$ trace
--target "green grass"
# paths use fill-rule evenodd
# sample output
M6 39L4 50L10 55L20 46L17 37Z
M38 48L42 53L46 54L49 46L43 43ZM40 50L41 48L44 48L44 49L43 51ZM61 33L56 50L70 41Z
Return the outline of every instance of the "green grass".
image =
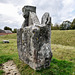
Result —
M52 42L51 46L53 54L53 57L49 68L45 69L43 69L40 71L35 71L32 69L27 65L21 61L19 60L17 48L17 39L16 34L12 34L8 35L0 36L0 64L1 64L9 60L13 60L17 66L17 67L19 70L21 74L22 75L74 75L75 73L75 38L74 40L75 36L75 30L65 31L57 31L59 30L55 31L53 29L52 33L52 37L50 38L52 38L51 42ZM11 42L7 44L2 43L3 40L8 40ZM1 69L0 71L0 75L4 73ZM71 41L68 41L69 40Z
M32 69L27 65L20 61L17 61L17 63L20 63L18 64L17 65L21 74L24 75L71 75L73 72L73 67L72 69L73 65L72 62L64 61L55 59L54 57L51 62L51 64L49 68L40 70L41 71L35 71Z
M2 70L0 70L0 75L3 75L4 73L4 71Z
M75 46L75 30L52 30L51 43L54 44L59 44L67 46Z
M1 56L0 57L0 64L1 64L8 61L8 60L12 60L12 57L5 55Z

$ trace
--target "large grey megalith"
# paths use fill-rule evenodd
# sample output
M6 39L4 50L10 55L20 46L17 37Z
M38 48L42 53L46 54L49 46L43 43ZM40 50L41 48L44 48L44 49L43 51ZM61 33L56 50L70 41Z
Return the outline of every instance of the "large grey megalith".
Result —
M39 70L43 68L49 67L50 65L51 60L52 56L51 47L51 16L50 18L49 13L46 12L42 17L41 21L41 25L38 18L36 14L36 7L32 6L25 6L22 8L23 16L25 19L23 23L21 28L17 30L17 44L19 56L19 58L27 64L32 68L35 70Z

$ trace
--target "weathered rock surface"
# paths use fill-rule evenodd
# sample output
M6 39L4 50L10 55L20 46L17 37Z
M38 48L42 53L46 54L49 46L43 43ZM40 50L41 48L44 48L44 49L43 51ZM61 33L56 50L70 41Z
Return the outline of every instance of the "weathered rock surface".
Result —
M51 16L50 18L49 13L45 13L42 18L41 23L41 25L38 18L36 14L36 7L30 6L24 6L22 10L23 11L23 15L25 19L25 20L21 28L17 30L17 46L18 48L19 58L25 62L27 64L35 70L41 70L39 69L49 67L52 56L51 47Z
M13 61L9 61L3 64L3 70L5 71L4 75L20 75L20 74L16 66Z

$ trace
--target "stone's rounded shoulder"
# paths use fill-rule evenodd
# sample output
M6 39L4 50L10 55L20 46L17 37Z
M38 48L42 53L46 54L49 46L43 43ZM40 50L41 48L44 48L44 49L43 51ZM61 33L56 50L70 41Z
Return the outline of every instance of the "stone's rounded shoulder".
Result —
M25 6L22 8L22 12L24 12L24 10Z
M45 12L43 16L42 15L41 24L50 24L51 20L50 16L48 12Z
M46 11L43 15L43 18L45 16L46 17L50 17L49 13L47 12Z

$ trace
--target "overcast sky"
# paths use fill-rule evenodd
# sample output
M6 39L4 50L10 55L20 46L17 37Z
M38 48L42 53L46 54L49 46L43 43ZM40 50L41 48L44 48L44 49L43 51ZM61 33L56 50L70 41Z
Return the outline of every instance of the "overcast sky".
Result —
M75 17L75 0L0 0L0 29L2 29L6 26L10 27L14 29L15 28L20 28L24 20L24 19L22 15L22 10L21 10L23 6L28 5L32 5L37 7L37 10L36 8L38 17L40 20L42 16L45 12L49 12L51 17L52 17L52 22L53 24L58 23L59 24L64 21L67 20L72 21Z

